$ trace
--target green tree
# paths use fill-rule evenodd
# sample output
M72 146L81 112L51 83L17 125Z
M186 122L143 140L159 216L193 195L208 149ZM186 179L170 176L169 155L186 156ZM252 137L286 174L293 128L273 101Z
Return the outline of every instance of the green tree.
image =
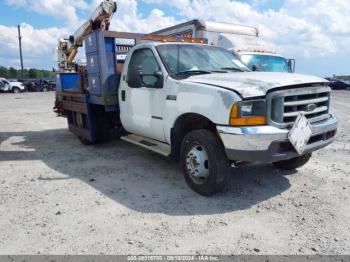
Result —
M49 77L51 78L55 77L55 73L49 70L38 69L34 68L29 68L31 69L24 69L23 72L24 79L32 78L33 79L37 79L45 77ZM20 69L18 70L12 67L8 68L4 67L5 66L0 66L0 77L8 78L13 79L17 79L21 77L21 71Z
M32 68L28 70L28 77L31 78L37 78L39 77L39 73L38 70L37 70L33 68Z
M23 72L24 79L30 78L29 77L29 73L28 69L24 69Z
M15 68L11 67L9 69L8 78L13 79L17 79L18 77L18 72Z
M8 69L6 67L0 66L0 77L7 78L8 76Z

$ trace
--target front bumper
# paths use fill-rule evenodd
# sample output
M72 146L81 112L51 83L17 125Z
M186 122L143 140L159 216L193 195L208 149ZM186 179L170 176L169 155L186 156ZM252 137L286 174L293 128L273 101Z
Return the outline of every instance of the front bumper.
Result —
M288 139L288 129L282 129L271 126L262 126L240 127L222 126L218 125L217 129L224 145L227 156L230 160L250 162L270 163L273 162L290 159L298 156L298 154ZM337 119L331 114L329 119L311 124L312 130L312 136L309 141L304 152L304 154L310 153L326 146L334 141L337 128Z

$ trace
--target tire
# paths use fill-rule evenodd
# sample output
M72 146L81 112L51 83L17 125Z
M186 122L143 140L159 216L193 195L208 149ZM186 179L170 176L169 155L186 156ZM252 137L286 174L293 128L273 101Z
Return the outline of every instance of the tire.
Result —
M47 87L43 87L42 92L48 92L49 91Z
M12 90L12 92L17 94L21 92L20 88L17 87L13 87Z
M284 170L293 170L303 166L309 161L311 157L311 153L304 155L293 158L292 159L275 162L273 164L276 168Z
M190 188L202 196L211 196L220 191L222 191L226 184L226 180L230 172L230 163L226 156L223 145L219 138L213 133L207 130L202 129L198 130L192 131L186 135L182 142L180 157L180 164L184 174L185 179Z

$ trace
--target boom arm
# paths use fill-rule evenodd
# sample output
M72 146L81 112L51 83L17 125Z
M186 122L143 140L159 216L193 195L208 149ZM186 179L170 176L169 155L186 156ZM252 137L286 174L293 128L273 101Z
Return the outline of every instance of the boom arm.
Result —
M69 69L72 67L72 63L75 57L78 52L78 48L81 47L85 36L98 29L105 31L108 31L111 16L116 12L117 8L117 4L112 0L104 0L97 8L94 12L90 19L83 24L68 40L60 40L58 47L58 68L61 70Z

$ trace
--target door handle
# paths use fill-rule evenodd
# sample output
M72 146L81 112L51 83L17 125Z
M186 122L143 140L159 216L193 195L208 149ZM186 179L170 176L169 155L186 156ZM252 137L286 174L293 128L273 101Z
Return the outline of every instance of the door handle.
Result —
M122 90L121 93L121 100L124 101L125 101L125 93L126 95L125 90Z

